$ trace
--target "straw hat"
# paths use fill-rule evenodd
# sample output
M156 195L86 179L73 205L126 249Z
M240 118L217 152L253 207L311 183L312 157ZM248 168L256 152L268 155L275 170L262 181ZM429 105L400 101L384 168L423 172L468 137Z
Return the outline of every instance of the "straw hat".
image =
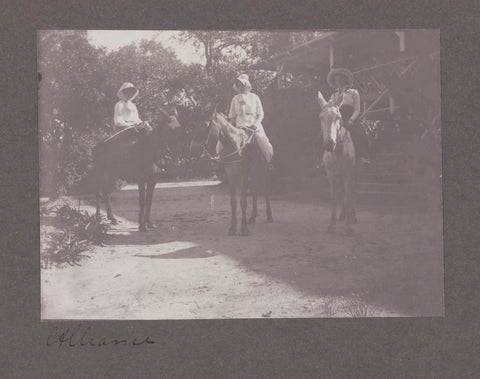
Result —
M354 82L354 78L352 72L345 68L335 68L337 69L332 69L329 73L327 77L327 81L330 86L335 89L336 88L336 84L334 79L336 75L340 75L344 76L347 80L348 84L346 84L350 87L353 86Z
M124 82L118 91L117 94L118 98L125 101L130 100L130 101L134 99L137 95L138 96L139 91L138 90L133 84L129 82ZM123 90L130 89L135 90L135 91L131 97L129 98L126 97Z
M242 74L237 77L233 86L233 87L237 92L241 92L238 87L236 82L240 82L247 90L251 90L252 87L250 83L249 78L247 74Z

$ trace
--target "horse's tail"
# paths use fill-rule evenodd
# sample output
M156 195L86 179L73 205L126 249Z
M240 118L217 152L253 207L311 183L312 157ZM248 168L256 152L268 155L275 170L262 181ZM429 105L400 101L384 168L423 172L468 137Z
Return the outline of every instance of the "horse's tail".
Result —
M104 146L104 141L100 141L93 147L92 152L92 160L94 165L98 161L103 144Z
M269 165L264 156L260 148L257 143L253 143L248 145L249 150L251 159L250 168L250 173L249 177L250 181L250 185L255 187L257 191L263 193L268 192L269 185L272 179L272 174L268 167Z
M97 181L94 167L91 165L87 170L85 175L83 175L81 179L75 184L71 190L71 195L84 195L91 194L96 192L96 187Z

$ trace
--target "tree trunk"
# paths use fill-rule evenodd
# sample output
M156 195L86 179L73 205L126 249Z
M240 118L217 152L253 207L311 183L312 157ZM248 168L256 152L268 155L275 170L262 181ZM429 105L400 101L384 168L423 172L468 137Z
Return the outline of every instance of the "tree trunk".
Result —
M211 51L211 46L209 42L204 40L201 42L204 44L205 50L206 63L205 67L206 71L210 73L212 69L213 65Z

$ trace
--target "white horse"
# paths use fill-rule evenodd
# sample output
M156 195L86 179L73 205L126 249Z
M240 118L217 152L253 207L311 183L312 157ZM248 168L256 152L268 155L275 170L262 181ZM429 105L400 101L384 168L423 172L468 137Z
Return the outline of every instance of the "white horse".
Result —
M346 225L346 233L350 236L353 232L352 224L356 223L356 219L353 199L355 180L356 163L355 162L355 149L349 132L343 125L342 118L339 108L343 101L343 95L335 102L326 102L321 93L319 93L319 102L322 109L320 116L324 148L323 161L330 187L331 199L331 217L328 231L332 232L336 229L337 215L336 209L338 201L344 204L342 210L339 220L345 219Z

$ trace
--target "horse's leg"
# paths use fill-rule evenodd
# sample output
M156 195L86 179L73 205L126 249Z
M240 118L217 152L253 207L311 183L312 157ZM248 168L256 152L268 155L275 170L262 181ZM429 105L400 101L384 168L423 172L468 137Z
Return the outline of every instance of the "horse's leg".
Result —
M97 220L100 220L101 216L100 211L100 202L101 192L100 188L97 188L96 191L96 216Z
M352 235L353 233L352 223L353 219L353 214L352 191L352 180L351 175L347 172L345 176L344 183L345 192L344 199L346 211L346 219L345 217L346 225L346 235Z
M258 195L256 189L252 189L252 212L249 220L248 223L251 224L255 223L257 214L257 199Z
M355 209L354 204L353 195L352 197L352 202L351 211L351 215L352 219L351 217L352 224L356 224L358 223L358 219L357 218Z
M139 194L139 205L140 207L138 223L139 221L139 231L144 232L148 231L147 230L145 223L145 182L140 182L140 180L138 184Z
M336 228L337 215L336 214L337 197L336 188L336 178L332 175L329 179L330 186L331 208L331 214L330 223L328 227L328 231L330 232L334 232Z
M358 222L355 209L355 200L356 194L357 174L357 169L355 165L352 169L352 174L350 184L351 207L351 211L352 223L355 224Z
M265 192L266 208L267 220L270 224L271 223L273 222L273 218L272 213L270 202L270 192L271 178L269 174L267 172L265 187Z
M234 183L233 184L231 180L230 183L230 191L231 211L231 224L230 228L228 232L229 235L235 235L236 233L237 220L236 215L237 202L236 195L236 189Z
M346 205L344 200L342 203L342 205L341 212L338 218L338 221L345 221L346 217Z
M113 215L111 208L110 201L110 195L108 189L104 189L103 194L104 194L106 213L107 211L107 218L112 222L110 223L114 225L117 224L117 220L116 219Z
M266 205L267 220L269 223L273 223L273 218L270 203L270 198L268 194L265 195Z
M242 212L242 216L241 233L242 236L246 236L250 233L249 232L247 225L247 193L248 181L246 176L245 176L242 181L241 194L240 204Z
M151 213L151 209L153 197L153 195L155 187L155 181L152 180L147 183L146 194L146 203L145 218L146 226L149 228L156 228L156 225L152 223L150 217Z

